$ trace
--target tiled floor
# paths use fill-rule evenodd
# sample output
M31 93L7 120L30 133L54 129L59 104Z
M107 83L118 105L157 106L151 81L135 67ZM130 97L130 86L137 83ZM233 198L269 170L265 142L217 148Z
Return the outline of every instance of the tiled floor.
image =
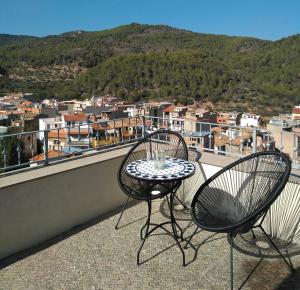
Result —
M146 204L142 203L130 208L124 215L120 225L126 225L117 230L113 229L118 216L115 215L103 220L99 219L45 243L18 256L2 261L0 273L0 289L229 289L229 247L226 235L222 234L216 235L203 231L196 235L192 242L198 248L197 259L193 262L194 252L191 247L186 252L188 261L193 261L187 266L183 268L181 253L171 238L161 233L151 237L146 241L142 255L142 259L150 259L140 266L136 266L136 253L140 244L139 231L145 220ZM300 289L300 257L297 253L297 247L293 249L296 255L292 257L292 262L297 270L295 275L291 276L287 267L280 258L261 258L253 257L251 253L258 253L258 248L238 237L237 244L247 254L234 250L234 272L235 288L252 289ZM166 219L167 214L163 203L156 201L154 207L153 221L161 221ZM188 218L185 214L177 213L178 220ZM184 234L189 235L195 227L190 226ZM189 222L180 220L180 224L185 227ZM248 276L255 267L254 273L247 280ZM275 254L265 249L263 253Z

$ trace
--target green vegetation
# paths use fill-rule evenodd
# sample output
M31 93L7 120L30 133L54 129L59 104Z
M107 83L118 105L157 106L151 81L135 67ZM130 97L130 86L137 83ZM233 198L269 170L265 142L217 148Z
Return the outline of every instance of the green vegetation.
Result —
M24 142L20 139L19 139L15 136L5 137L1 137L2 135L0 134L0 152L2 153L0 156L0 168L5 168L4 167L4 164L6 167L10 166L17 165L20 157L20 163L23 163L29 160L26 158L24 152L23 153L24 147ZM19 130L11 127L5 135L11 134L18 133ZM0 172L2 172L6 171L5 169L1 169ZM18 156L18 148L20 151L20 156Z
M65 99L89 97L94 94L113 94L132 101L144 99L171 99L181 103L187 104L197 100L212 102L217 108L230 109L252 110L265 115L277 112L289 111L293 105L299 102L300 88L300 34L272 42L253 38L203 34L176 29L166 26L157 26L132 24L105 31L93 32L74 31L55 36L50 36L41 38L33 37L0 35L0 91L28 91L36 93L39 98L54 97Z

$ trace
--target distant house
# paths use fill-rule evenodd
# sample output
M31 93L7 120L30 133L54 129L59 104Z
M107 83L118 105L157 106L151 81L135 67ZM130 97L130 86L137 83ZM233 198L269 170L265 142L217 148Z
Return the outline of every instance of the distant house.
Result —
M62 119L64 126L64 127L73 126L78 127L84 124L87 124L89 119L88 115L84 114L64 114L66 115L62 115Z
M181 131L183 128L183 118L185 115L188 109L188 107L184 106L178 106L172 105L163 109L163 117L164 125L171 128L172 130L177 131Z
M141 116L145 115L145 110L143 106L139 104L136 104L132 105L123 106L123 108L122 108L125 113L128 113L128 116L131 117Z
M52 130L48 132L48 150L52 150L58 152L63 152L66 147L68 147L68 136L64 129L60 129L62 130Z
M223 125L227 125L238 126L240 125L240 121L242 116L242 113L232 112L218 112L217 117L217 123Z
M59 115L57 110L56 108L46 107L42 107L41 112L42 115L44 115L49 118L54 118L58 116Z
M39 130L40 132L38 133L39 137L38 136L39 140L43 141L44 137L44 130L56 130L57 132L57 129L64 127L64 123L61 117L55 117L53 118L40 118L39 121Z
M300 106L295 106L292 111L292 119L294 120L298 120L300 123Z
M33 93L24 93L23 95L23 99L27 101L29 101L33 103L36 103L37 101L37 100Z
M287 154L297 162L300 164L300 125L295 123L295 121L291 122L291 124L285 121L286 122L270 122L267 126L267 128L271 133L274 138L276 147L281 150L285 153Z
M124 112L120 109L116 110L108 110L101 113L101 119L108 120L120 119L124 118L128 118L128 112Z
M84 149L90 145L90 137L92 133L92 127L89 122L89 118L88 115L84 114L73 114L69 115L62 115L63 127L69 127L65 129L65 131L68 136L68 140L69 146L76 147L82 149Z
M58 106L58 101L55 99L45 99L41 102L44 108L45 107L49 107L53 108Z
M217 120L217 115L216 113L206 109L198 109L194 110L190 109L186 112L186 114L184 118L184 129L185 131L198 132L210 132L212 128L216 126ZM200 124L200 123L204 123L205 124Z
M256 142L253 142L253 133L252 128L242 128L244 129L236 128L223 128L217 127L213 129L214 133L214 139L213 137L214 148L216 153L227 152L223 154L251 154L253 150L253 146L256 146L256 151L259 152L259 151L274 150L274 140L267 135L269 134L258 129L256 136Z
M86 108L81 111L84 113L84 114L96 116L106 112L110 112L113 108L112 106L101 106L103 107L97 106L87 106Z
M244 113L241 118L240 121L240 126L243 127L258 127L259 125L260 120L260 116L255 114L248 114Z

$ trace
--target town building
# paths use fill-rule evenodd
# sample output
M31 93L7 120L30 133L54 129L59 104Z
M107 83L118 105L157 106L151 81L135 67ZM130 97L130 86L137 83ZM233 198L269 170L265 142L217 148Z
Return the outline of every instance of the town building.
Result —
M255 114L253 114L243 113L240 120L240 126L243 127L258 127L260 122L260 116Z
M299 106L295 106L292 111L292 119L296 121L299 121L300 123L300 104Z
M194 110L190 108L186 113L184 117L184 129L185 131L196 132L210 132L212 128L216 126L217 120L217 115L216 113L206 109L203 109L199 108ZM205 124L200 124L200 123L204 123Z

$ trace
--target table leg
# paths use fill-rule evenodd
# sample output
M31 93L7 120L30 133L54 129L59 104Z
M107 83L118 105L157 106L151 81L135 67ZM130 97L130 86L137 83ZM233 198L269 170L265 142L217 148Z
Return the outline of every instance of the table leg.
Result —
M173 204L175 195L175 191L172 191L170 197L170 204L169 202L170 212L171 224L173 232L174 238L179 248L182 253L183 259L183 266L186 266L185 259L185 254L183 248L182 248L179 240L179 236L177 234L176 225L180 230L181 234L180 239L183 240L183 232L181 228L177 223L173 213Z
M142 242L138 251L137 256L137 264L140 265L140 253L142 249L146 239L149 235L150 234L149 232L150 222L152 207L152 200L150 199L147 200L148 208L148 214L147 221L145 225L142 229L146 226L146 230L144 236L145 237L142 237ZM142 234L140 235L142 236Z

